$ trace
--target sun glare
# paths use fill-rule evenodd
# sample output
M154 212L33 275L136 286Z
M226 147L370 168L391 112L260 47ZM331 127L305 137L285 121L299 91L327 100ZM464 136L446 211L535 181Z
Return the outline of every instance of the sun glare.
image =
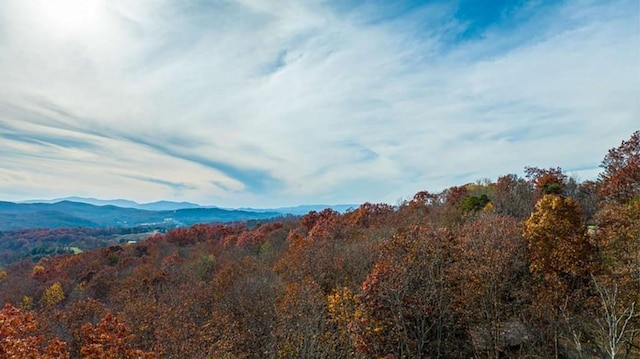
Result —
M40 19L42 27L53 35L66 37L75 35L90 31L100 25L104 14L104 7L102 1L92 0L42 0L33 4L35 11Z

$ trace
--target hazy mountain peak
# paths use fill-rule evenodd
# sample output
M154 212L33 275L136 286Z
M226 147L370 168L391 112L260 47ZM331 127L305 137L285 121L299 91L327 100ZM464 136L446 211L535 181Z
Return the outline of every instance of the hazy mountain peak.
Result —
M21 203L46 203L51 204L65 201L89 204L96 206L114 206L124 208L130 208L156 211L186 209L189 208L199 208L201 205L189 202L176 202L163 200L147 203L139 203L131 200L123 199L112 199L108 200L89 197L70 196L70 197L59 198L48 200L28 200Z

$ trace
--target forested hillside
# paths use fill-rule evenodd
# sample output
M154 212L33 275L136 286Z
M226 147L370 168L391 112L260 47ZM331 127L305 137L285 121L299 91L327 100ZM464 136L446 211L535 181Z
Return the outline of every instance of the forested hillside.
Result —
M366 203L344 215L328 209L257 226L200 224L157 234L143 241L12 264L0 271L0 302L7 303L0 314L0 358L535 358L640 358L640 141L640 130L605 155L599 180L579 182L557 168L525 168L524 178L511 173L494 180L452 187L440 193L420 192L397 206Z
M285 215L285 213L270 211L262 211L238 210L200 207L171 210L145 210L133 208L126 208L109 205L100 206L64 200L60 202L52 203L24 203L0 202L0 231L5 231L26 229L80 227L95 228L117 228L150 227L158 229L164 229L190 225L205 222L221 222L244 221L277 217Z

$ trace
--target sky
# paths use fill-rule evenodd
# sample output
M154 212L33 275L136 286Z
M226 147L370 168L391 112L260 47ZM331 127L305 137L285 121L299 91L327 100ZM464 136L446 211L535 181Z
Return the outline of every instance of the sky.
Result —
M380 202L395 204L421 190L437 192L449 187L512 173L522 176L524 166L559 167L581 180L595 179L607 150L617 146L640 127L640 3L636 0L587 1L463 0L458 1L312 0L0 0L0 200L14 201L79 196L107 199L124 198L141 202L172 200L230 207L268 207L293 205Z

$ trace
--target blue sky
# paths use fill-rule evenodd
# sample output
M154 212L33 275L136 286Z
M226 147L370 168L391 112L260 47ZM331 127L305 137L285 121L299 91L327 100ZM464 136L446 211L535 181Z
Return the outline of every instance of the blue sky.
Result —
M398 202L420 190L438 191L450 186L511 173L522 174L523 166L559 167L582 179L596 178L603 155L640 127L640 10L638 1L390 1L140 0L12 0L0 2L0 200L78 196L130 199L143 202L165 199L233 207L264 207L314 203Z

